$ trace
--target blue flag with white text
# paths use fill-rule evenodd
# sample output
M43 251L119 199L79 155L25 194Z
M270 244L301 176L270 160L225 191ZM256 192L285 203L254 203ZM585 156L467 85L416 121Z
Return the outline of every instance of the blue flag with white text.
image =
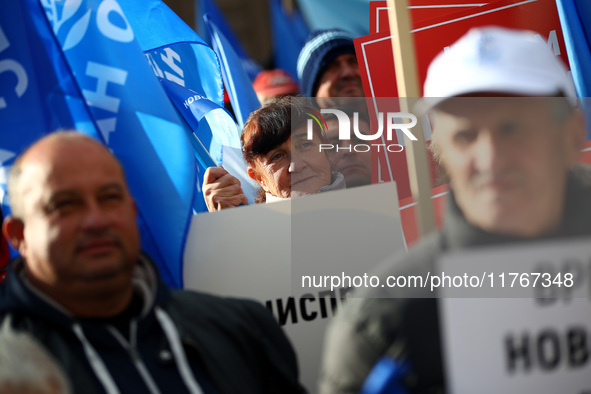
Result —
M226 164L223 161L223 147L232 147L240 150L241 145L239 132L236 123L226 109L218 105L205 97L198 94L173 82L161 78L162 86L188 128L192 136L189 140L193 146L198 165L199 186L203 184L205 171L209 167ZM196 213L208 211L203 197L196 199L194 209ZM246 167L243 172L246 173Z
M243 66L240 59L229 42L211 18L205 14L204 19L210 31L213 47L220 60L223 80L234 111L237 122L242 130L244 124L250 113L260 107L260 103L252 86L252 83Z
M189 227L196 188L196 172L195 159L180 119L162 89L135 39L134 32L117 1L84 0L61 2L24 0L15 2L4 2L0 7L0 61L8 60L14 72L0 72L0 97L9 97L9 105L0 109L1 149L15 155L40 137L56 130L74 128L106 144L123 164L131 192L136 200L143 247L157 262L164 280L171 286L182 287L182 263L185 238ZM10 166L12 158L2 163ZM15 83L12 74L18 75Z
M200 95L193 91L168 80L160 79L165 91L182 118L194 134L195 139L206 148L209 158L199 155L198 160L208 166L222 165L222 145L230 146L236 148L241 148L240 135L233 119L226 109L218 105L205 97Z
M223 106L223 87L219 62L214 52L197 33L160 0L127 0L120 4L149 63L158 77L169 80L208 98L219 105Z

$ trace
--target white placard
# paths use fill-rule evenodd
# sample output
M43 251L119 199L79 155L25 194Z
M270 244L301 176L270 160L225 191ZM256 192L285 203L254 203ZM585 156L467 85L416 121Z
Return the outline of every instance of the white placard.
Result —
M585 239L527 246L474 251L445 257L441 262L441 270L451 276L475 275L486 272L487 287L493 279L493 293L487 292L492 298L445 298L455 293L451 288L441 288L442 334L445 361L449 391L454 394L473 393L514 393L591 394L591 240ZM519 287L518 298L499 298L509 292L511 287ZM476 297L479 291L475 290L471 294ZM533 281L538 277L535 288Z
M344 293L340 288L331 293L329 288L292 289L292 281L300 283L299 273L307 274L306 268L298 264L297 259L307 259L304 265L311 263L339 276L343 272L351 276L362 275L387 256L404 248L395 183L386 183L304 197L294 200L235 208L219 212L196 215L193 219L185 250L184 277L185 287L219 295L253 298L267 305L284 328L298 355L302 383L314 394L316 390L324 332L327 324L342 302L340 298ZM302 251L292 253L292 247L306 248ZM292 263L299 265L293 269L294 275L292 279ZM301 296L307 292L311 297Z

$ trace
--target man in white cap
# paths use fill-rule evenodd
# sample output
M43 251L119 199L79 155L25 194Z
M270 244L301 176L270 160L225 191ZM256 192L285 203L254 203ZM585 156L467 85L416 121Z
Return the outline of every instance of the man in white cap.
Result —
M447 51L437 56L430 65L424 91L423 111L428 109L433 128L432 149L451 182L444 227L441 231L426 238L407 254L388 259L374 272L384 283L387 276L423 275L435 271L434 262L443 253L470 247L585 235L591 234L591 186L574 168L584 141L584 123L582 115L575 107L573 88L564 67L538 35L528 32L489 27L471 30ZM445 390L437 301L426 289L378 288L361 290L344 306L327 331L320 383L321 393L358 393L375 363L385 355L391 360L401 387L410 393L437 393Z

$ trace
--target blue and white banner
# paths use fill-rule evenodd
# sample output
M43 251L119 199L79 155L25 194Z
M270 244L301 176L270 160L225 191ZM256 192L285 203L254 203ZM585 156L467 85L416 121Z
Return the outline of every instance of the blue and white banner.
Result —
M205 97L200 95L193 91L168 80L160 79L162 86L175 107L196 137L205 146L214 162L206 163L214 166L221 163L222 158L221 153L221 146L223 145L241 148L240 135L236 127L236 123L226 109L222 107ZM207 161L203 157L197 159Z
M218 165L225 165L224 156L224 148L230 147L241 151L240 135L234 120L225 108L221 107L207 98L168 80L160 79L165 91L190 130L192 137L190 141L193 146L198 163L199 185L203 184L203 177L207 168ZM201 197L194 207L196 213L208 211L204 201ZM241 165L238 169L242 176L247 176L246 165Z
M9 208L6 196L6 183L11 166L17 155L50 130L75 127L75 119L86 113L86 109L61 57L52 55L57 48L51 34L46 25L40 5L36 4L32 7L24 2L4 2L0 7L0 168L1 196L5 215L9 214ZM45 34L37 34L38 30L46 29ZM73 113L75 109L80 111Z
M220 106L224 105L222 80L219 62L214 52L196 32L183 21L167 6L160 0L126 0L121 2L121 6L134 32L139 43L155 73L159 77L176 83L206 97Z
M167 98L135 39L135 35L119 3L114 0L24 0L15 2L4 2L0 7L0 95L3 99L0 111L2 162L5 169L22 150L40 137L56 130L74 128L91 136L107 145L123 164L131 192L136 200L142 237L142 246L156 261L166 282L173 287L182 287L182 257L196 190L196 173L195 158L184 131L181 121Z

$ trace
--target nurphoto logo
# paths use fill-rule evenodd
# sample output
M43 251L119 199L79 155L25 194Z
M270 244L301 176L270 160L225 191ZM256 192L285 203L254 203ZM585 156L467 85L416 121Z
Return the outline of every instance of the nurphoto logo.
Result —
M307 140L313 140L313 133L314 121L322 130L328 130L327 122L321 114L332 114L337 118L338 124L338 141L351 141L353 132L355 141L374 141L382 139L384 135L387 143L378 143L342 144L319 144L319 151L328 150L355 152L367 152L373 147L377 148L378 153L382 150L390 152L402 152L405 147L395 142L396 138L395 130L399 130L405 134L410 140L416 141L417 139L410 130L413 127L417 124L417 119L415 115L405 112L396 112L378 113L378 130L371 134L368 130L359 131L359 112L353 112L353 119L351 120L348 114L338 109L321 109L320 113L310 108L306 108L306 114L312 118L307 120Z

